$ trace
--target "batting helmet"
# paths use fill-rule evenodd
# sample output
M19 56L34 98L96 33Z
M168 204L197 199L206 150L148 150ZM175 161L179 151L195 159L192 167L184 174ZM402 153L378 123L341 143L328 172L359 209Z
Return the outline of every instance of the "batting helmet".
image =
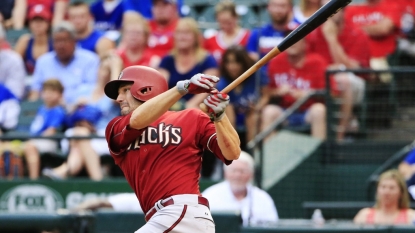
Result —
M128 84L128 83L132 84L130 91L133 97L140 101L144 102L168 90L168 85L166 80L161 73L154 69L149 67L143 66L131 66L124 69L119 76L118 80L114 80L107 83L104 89L105 94L110 98L116 100L118 96L118 90L120 85L125 83Z

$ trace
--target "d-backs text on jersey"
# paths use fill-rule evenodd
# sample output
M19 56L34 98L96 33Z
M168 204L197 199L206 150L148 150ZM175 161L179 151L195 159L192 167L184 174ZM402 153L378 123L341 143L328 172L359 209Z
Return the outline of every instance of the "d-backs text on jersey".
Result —
M181 137L182 129L179 127L174 127L170 124L166 126L164 123L160 123L157 127L150 126L145 129L139 138L138 138L132 143L128 147L127 151L132 150L140 149L140 145L149 144L160 144L163 148L169 145L179 145L182 141L182 135Z

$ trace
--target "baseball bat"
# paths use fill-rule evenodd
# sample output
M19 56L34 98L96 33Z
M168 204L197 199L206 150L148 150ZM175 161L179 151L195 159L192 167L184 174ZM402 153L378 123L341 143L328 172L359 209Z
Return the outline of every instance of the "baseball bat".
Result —
M223 93L228 93L240 84L272 59L285 50L291 46L296 43L322 24L329 18L350 3L353 0L331 0L314 13L310 18L300 25L287 36L283 40L278 46L274 48L247 70L232 82L221 91ZM207 112L207 106L203 103L199 107L205 112Z

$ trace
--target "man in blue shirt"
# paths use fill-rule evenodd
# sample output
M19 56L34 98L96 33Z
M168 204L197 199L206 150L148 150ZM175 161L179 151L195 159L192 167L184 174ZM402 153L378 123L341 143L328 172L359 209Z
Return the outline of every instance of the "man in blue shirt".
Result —
M117 38L109 38L104 36L104 32L99 31L93 28L93 23L92 25L93 18L90 12L89 5L86 3L77 1L70 4L68 10L68 18L75 28L78 45L82 48L96 53L101 57L102 57L108 53L108 51L115 48L115 44L114 40Z
M291 31L299 25L297 20L293 19L292 12L293 5L292 0L269 0L267 8L269 14L271 19L270 23L257 30L253 30L247 44L247 49L251 56L254 60L258 60L264 56L275 47L283 40L286 35L287 31Z
M74 27L69 22L62 22L55 27L52 34L54 51L49 52L43 55L38 59L33 76L33 80L29 99L36 100L39 98L39 93L43 82L52 78L56 78L64 85L64 100L65 104L69 105L73 104L77 98L74 94L80 85L96 85L97 74L99 63L99 58L95 53L76 47L76 39Z

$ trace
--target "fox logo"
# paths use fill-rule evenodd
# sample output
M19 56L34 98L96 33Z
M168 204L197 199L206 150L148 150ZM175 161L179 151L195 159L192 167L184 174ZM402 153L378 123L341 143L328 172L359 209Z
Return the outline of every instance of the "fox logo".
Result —
M149 144L160 144L163 148L169 145L179 145L182 141L182 135L181 137L182 129L179 127L174 127L170 124L166 126L164 123L160 123L157 127L153 127L149 126L141 135L141 136L134 141L134 142L129 145L127 150L135 150L140 148L140 145Z

